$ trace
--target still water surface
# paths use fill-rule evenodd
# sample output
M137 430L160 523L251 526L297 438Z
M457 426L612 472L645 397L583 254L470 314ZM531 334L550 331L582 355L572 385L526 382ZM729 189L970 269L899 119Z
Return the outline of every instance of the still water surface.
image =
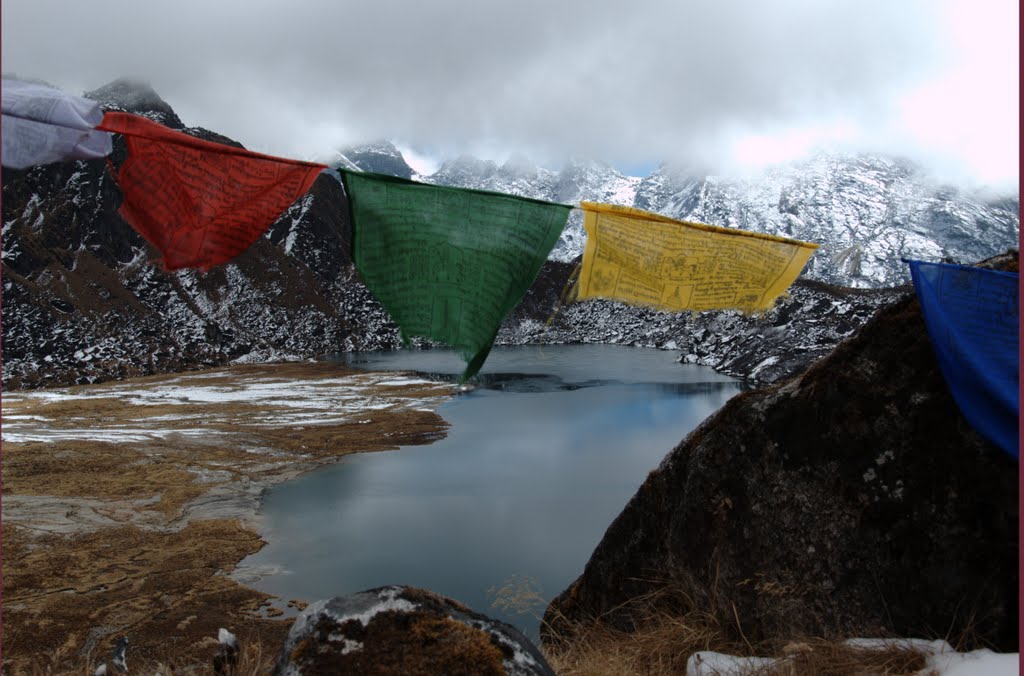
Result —
M676 364L674 352L606 345L495 347L476 386L442 405L437 412L451 425L446 438L432 444L353 456L268 491L262 507L263 535L269 544L242 565L273 569L253 586L286 599L315 600L389 584L421 586L457 599L479 611L512 623L535 639L544 604L576 579L604 532L648 474L687 433L741 389L742 383L702 367ZM353 353L342 357L354 367L381 370L413 370L432 378L454 380L465 364L447 350ZM525 611L502 607L498 589L508 582L539 597Z

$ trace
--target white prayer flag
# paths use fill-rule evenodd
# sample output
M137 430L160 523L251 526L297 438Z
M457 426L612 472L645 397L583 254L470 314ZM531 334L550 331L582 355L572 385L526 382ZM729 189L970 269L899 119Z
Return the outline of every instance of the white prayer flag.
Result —
M2 166L17 169L64 160L93 159L107 156L112 150L111 133L95 130L103 117L103 112L97 102L71 95L47 85L3 78L2 86Z

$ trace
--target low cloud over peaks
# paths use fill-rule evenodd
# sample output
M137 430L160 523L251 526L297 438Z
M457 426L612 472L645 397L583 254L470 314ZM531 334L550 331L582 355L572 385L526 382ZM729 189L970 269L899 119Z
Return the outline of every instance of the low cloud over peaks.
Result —
M542 159L581 154L623 164L675 159L725 166L751 160L749 138L816 138L815 143L872 144L915 153L906 102L925 87L937 87L965 61L951 21L962 0L891 2L784 0L743 4L642 1L467 3L445 0L430 3L244 2L181 2L171 6L103 0L85 5L19 0L2 3L4 69L48 79L71 90L93 89L128 72L145 77L187 124L217 129L254 149L306 159L346 144L383 136L452 155L488 147ZM972 17L991 16L993 31L1005 24L1010 1L980 3ZM949 141L952 156L965 151Z

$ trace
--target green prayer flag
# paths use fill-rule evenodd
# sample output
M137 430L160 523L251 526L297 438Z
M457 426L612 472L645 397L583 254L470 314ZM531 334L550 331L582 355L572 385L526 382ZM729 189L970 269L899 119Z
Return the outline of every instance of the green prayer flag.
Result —
M520 302L562 232L572 206L498 193L425 184L397 177L339 169L349 204L353 237L353 259L366 285L399 326L405 341L415 335L455 347L468 362L461 381L476 374L486 359L504 317Z

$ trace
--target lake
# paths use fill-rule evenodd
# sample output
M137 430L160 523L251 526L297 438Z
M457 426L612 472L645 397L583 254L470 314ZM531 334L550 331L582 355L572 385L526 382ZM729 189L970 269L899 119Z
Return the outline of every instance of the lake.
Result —
M250 585L283 598L311 601L389 584L421 586L459 600L475 610L514 624L534 639L546 602L566 588L581 572L602 535L646 477L685 435L742 389L743 383L700 366L675 364L676 352L608 345L495 347L478 379L437 410L450 425L446 438L430 445L348 456L338 463L267 491L260 512L262 534L269 544L241 564L244 569L264 571ZM454 381L465 363L447 349L350 354L339 356L355 368L416 371L431 378Z

